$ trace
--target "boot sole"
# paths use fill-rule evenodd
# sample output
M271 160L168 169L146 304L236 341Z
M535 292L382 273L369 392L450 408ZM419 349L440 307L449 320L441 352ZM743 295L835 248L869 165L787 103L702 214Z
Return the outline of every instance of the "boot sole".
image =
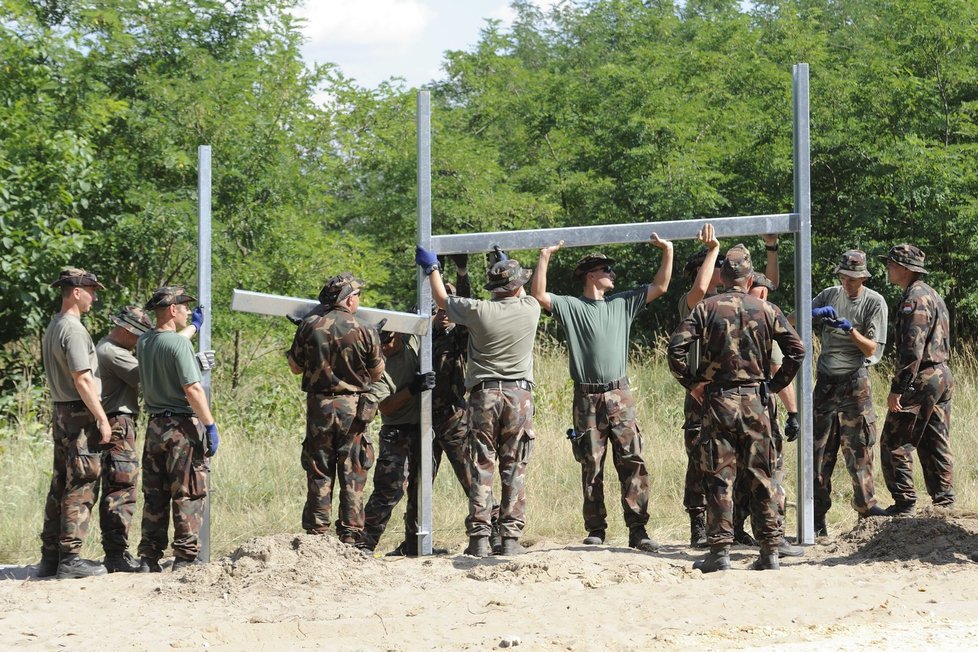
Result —
M107 571L103 570L102 572L90 572L86 571L80 572L76 571L64 572L59 571L56 575L56 579L81 579L91 577L106 575Z

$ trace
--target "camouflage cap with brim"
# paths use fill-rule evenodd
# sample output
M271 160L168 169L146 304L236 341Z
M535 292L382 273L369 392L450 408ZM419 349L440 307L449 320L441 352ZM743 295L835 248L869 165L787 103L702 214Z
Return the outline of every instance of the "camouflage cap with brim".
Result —
M891 261L912 271L923 274L929 274L924 265L925 255L923 251L913 245L905 243L892 247L887 254L878 257L885 261Z
M488 282L484 285L484 289L494 292L510 292L515 290L522 286L529 280L531 272L522 268L518 261L514 259L509 259L494 264L487 272Z
M693 275L697 272L704 262L709 251L706 247L702 247L689 256L686 261L683 271L684 276L688 277ZM721 268L724 260L718 256L715 262L715 268Z
M725 278L732 279L741 279L750 277L753 273L752 260L749 251L743 244L738 244L728 250L724 258L721 273Z
M589 272L599 267L607 266L611 266L615 264L615 260L599 252L592 252L580 259L576 265L573 273L574 279L579 279Z
M871 275L867 267L866 254L859 250L849 250L844 253L839 264L835 269L835 273L854 278L869 278Z
M61 270L58 279L51 283L51 287L93 287L99 289L106 289L98 280L95 274L79 268L68 267Z
M755 286L763 287L772 292L776 289L773 283L765 274L755 271L752 275L752 284Z
M129 332L138 336L150 330L153 326L148 317L137 305L128 305L117 314L112 316L111 320L115 325L123 328Z
M328 279L321 290L318 298L320 302L325 305L334 305L342 301L358 290L365 287L365 281L349 272L345 272Z
M153 310L174 305L196 302L196 298L188 294L184 286L164 286L155 290L150 300L145 304L144 309L149 310Z

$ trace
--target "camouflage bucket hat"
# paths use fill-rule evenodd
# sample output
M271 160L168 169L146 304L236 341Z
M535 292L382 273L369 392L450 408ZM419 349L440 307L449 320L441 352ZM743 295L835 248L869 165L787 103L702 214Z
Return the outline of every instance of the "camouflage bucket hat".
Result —
M751 256L746 247L742 244L738 244L728 250L724 258L721 272L724 277L730 279L741 279L750 277L753 273Z
M868 278L872 275L868 272L865 253L859 250L849 250L844 253L840 263L835 269L835 273L854 278Z
M150 330L153 326L146 314L137 305L129 305L124 308L118 314L111 317L111 320L115 325L123 328L134 335L138 336Z
M709 251L706 247L701 247L700 249L689 256L686 261L683 271L684 277L689 277L694 275L702 265ZM724 260L718 257L715 263L715 268L721 268Z
M318 297L321 304L328 305L334 305L345 299L358 290L365 287L365 281L355 276L349 272L344 272L327 280L322 289Z
M196 302L197 298L187 294L185 286L164 286L155 290L151 298L144 306L144 310L153 310L166 307L173 305Z
M106 289L98 280L95 274L91 273L79 268L68 267L61 270L58 279L50 284L51 287L94 287L98 289Z
M580 259L577 264L573 273L574 279L581 279L584 275L598 267L611 266L615 264L615 260L599 252L595 252L587 255Z
M764 287L765 288L772 292L776 289L772 281L767 276L762 273L754 271L752 275L752 281L754 286Z
M488 281L484 286L485 289L493 292L505 292L515 290L523 285L529 280L531 272L523 269L516 259L509 259L494 264L487 272Z
M916 246L909 244L901 244L891 248L886 256L880 256L881 260L891 261L917 273L928 274L928 272L924 266L925 254Z

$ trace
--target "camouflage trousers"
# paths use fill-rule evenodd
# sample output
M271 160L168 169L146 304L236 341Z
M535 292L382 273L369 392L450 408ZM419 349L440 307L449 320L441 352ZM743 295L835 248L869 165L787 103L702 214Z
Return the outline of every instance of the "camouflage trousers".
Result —
M574 443L575 456L582 467L583 517L586 532L607 530L607 514L605 506L603 469L609 442L621 490L621 503L625 524L629 529L646 525L648 521L649 484L648 471L642 455L642 440L633 398L627 386L602 393L587 393L577 386L574 393L573 414L574 427L580 436Z
M138 548L138 556L158 560L164 555L168 545L168 528L172 510L173 532L172 546L175 557L186 560L197 559L200 550L199 533L202 523L210 470L203 444L204 428L198 419L190 415L152 416L148 421L142 459L142 489L144 501L141 538Z
M832 477L840 447L853 485L852 505L857 512L864 513L876 505L873 469L873 456L877 435L875 410L873 406L868 371L864 366L851 374L839 376L818 375L813 395L814 419L813 469L814 481L814 513L816 521L823 519L831 506Z
M776 479L777 452L767 407L763 404L757 387L738 387L723 389L707 387L702 425L704 464L707 476L707 528L708 540L711 545L727 545L733 543L734 487L739 475L743 475L749 489L749 505L754 535L764 549L776 549L782 541L783 524L779 516Z
M913 504L916 500L913 478L913 450L917 450L927 490L935 506L952 506L956 500L953 485L953 460L949 439L953 377L945 363L922 369L915 378L912 392L902 396L901 403L907 411L897 413L889 412L885 420L881 437L881 465L887 488L897 504Z
M686 392L684 407L685 418L684 429L684 444L687 457L687 466L685 475L683 503L686 510L690 515L704 514L706 510L706 474L707 468L704 464L703 443L701 436L702 414L702 407Z
M96 499L101 468L100 436L94 417L82 401L55 404L53 417L53 472L45 504L43 528L41 534L42 550L55 557L59 554L78 554L87 535L92 507Z
M473 472L470 462L468 428L468 422L465 410L455 410L448 414L433 416L435 437L433 444L433 473L436 475L443 455L448 460L459 483L466 495L470 492L473 482Z
M112 434L110 448L101 454L101 496L99 502L99 515L103 549L108 554L120 554L127 550L129 532L136 504L136 486L139 473L139 461L135 446L136 426L134 416L127 414L120 414L109 418Z
M532 425L533 399L531 391L515 387L489 387L471 390L468 398L467 415L470 430L469 439L473 482L469 495L469 516L465 522L469 537L490 536L493 509L495 503L492 490L497 458L501 482L498 522L502 538L520 539L525 523L525 476L535 437Z
M356 418L358 395L327 395L308 393L307 398L307 414L306 437L302 445L301 464L307 475L307 496L302 515L302 527L308 534L322 534L328 531L331 517L331 501L334 482L339 479L339 517L335 524L337 536L346 543L355 544L361 540L364 527L364 514L363 497L368 472L375 459L373 447L366 432L367 424Z

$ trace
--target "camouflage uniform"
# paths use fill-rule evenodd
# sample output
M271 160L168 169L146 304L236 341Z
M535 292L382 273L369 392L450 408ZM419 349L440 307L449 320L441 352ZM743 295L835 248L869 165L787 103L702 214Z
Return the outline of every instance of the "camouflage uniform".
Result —
M359 399L372 382L372 374L384 365L378 334L374 328L361 325L347 308L336 304L363 286L363 282L347 274L329 279L320 296L320 303L333 306L328 312L317 311L305 318L299 326L288 355L302 371L302 389L307 392L307 415L306 436L302 445L301 464L307 475L307 496L302 516L302 527L309 534L323 534L330 528L332 487L338 475L340 481L339 518L336 523L336 535L346 543L354 544L360 541L364 526L363 494L368 471L374 460L374 451L366 431L366 421L357 417Z
M913 479L912 450L917 449L928 493L936 506L949 507L956 501L953 486L953 460L949 440L953 378L947 365L950 349L949 315L944 300L929 286L918 277L907 286L897 310L895 321L896 363L890 393L900 394L904 412L889 412L884 423L881 439L881 462L885 482L898 508L912 508L916 500ZM887 259L919 273L926 273L922 266L925 255L916 247L901 245L891 249Z
M733 541L733 488L738 472L748 474L751 486L751 512L754 529L764 552L776 551L784 535L779 518L774 476L777 456L767 405L774 395L789 383L800 367L804 352L803 343L776 306L748 295L742 290L732 287L722 294L705 299L698 304L672 335L668 354L671 371L684 387L691 389L703 382L707 383L703 404L702 435L706 441L704 452L709 471L707 493L708 540L712 547L729 546ZM726 263L734 280L750 273L750 256L741 245L728 252ZM785 362L766 387L764 382L770 365L772 339L780 344L785 356ZM698 368L691 368L687 360L688 349L697 340L701 341L702 353Z

